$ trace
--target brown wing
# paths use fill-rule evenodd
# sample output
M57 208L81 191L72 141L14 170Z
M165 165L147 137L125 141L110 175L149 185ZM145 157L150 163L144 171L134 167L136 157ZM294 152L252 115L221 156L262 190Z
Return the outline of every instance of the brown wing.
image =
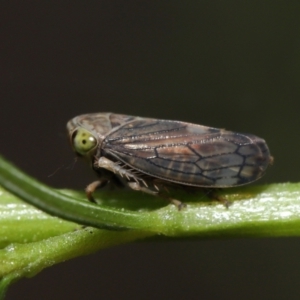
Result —
M140 118L124 125L107 136L102 145L104 155L109 155L143 173L169 181L187 185L205 187L226 187L246 184L261 177L271 160L269 150L264 140L253 135L243 134L183 122Z

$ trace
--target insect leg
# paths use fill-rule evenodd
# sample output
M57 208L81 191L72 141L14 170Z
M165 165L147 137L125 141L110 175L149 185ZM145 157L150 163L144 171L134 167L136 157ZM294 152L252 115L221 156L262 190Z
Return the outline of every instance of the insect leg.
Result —
M151 195L158 196L167 200L173 204L180 210L187 205L178 200L168 197L164 194L160 192L158 187L154 182L154 188L158 191L153 191L152 189L148 188L147 182L146 181L135 174L135 170L128 170L118 163L114 162L110 160L105 157L100 157L96 164L97 167L106 169L107 170L119 175L124 178L128 179L127 183L130 188L137 191L141 191ZM140 184L142 183L143 185Z
M97 188L105 186L108 182L108 180L106 179L101 179L103 180L98 180L91 183L87 186L85 190L86 192L87 197L90 202L96 203L95 198L94 200L93 194Z
M147 183L141 178L134 173L137 171L133 170L130 170L125 168L117 162L114 162L104 157L100 157L96 164L98 168L103 168L114 173L115 174L119 175L122 177L127 179L128 181L133 180L136 182L142 182L146 187L147 185Z
M208 189L206 194L207 194L208 197L212 200L216 200L223 204L228 210L229 206L233 203L223 197L219 195L215 192L216 191L212 189Z
M147 187L142 186L137 182L128 182L128 186L132 189L137 191L141 191L151 195L158 196L164 199L165 199L173 204L180 210L186 206L187 205L178 200L168 197L164 194L158 191L154 191Z
M158 192L157 191L153 191L150 189L146 187L141 186L139 183L134 181L135 182L128 182L128 186L132 189L137 191L141 191L146 193L149 194L156 196L158 195Z

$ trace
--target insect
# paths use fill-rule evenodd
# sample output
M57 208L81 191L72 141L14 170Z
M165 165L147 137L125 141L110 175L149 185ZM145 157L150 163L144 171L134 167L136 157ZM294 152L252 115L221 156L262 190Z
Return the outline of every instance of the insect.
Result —
M102 187L108 183L117 184L121 182L132 189L167 198L164 194L164 187L169 185L186 186L205 188L224 188L247 184L256 180L263 176L267 167L273 160L265 140L251 134L245 134L178 121L153 119L110 113L94 113L77 116L67 123L67 128L72 146L77 155L86 158L98 175L99 179L86 187L87 198L94 202L93 193L98 187ZM180 209L183 203L175 199L169 199Z

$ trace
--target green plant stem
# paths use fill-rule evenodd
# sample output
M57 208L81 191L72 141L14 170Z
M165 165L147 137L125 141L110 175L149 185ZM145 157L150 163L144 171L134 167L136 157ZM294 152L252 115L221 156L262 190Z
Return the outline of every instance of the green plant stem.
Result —
M153 233L180 237L193 235L204 236L275 236L300 235L300 184L277 184L262 186L252 186L223 190L220 194L234 203L227 209L220 203L209 201L200 194L184 195L188 207L179 212L174 205L165 205L161 201L161 209L152 210L147 203L145 207L150 209L136 210L127 209L124 199L128 199L128 203L140 203L143 196L150 204L154 197L146 197L141 193L134 192L122 193L114 192L97 194L102 203L98 205L86 201L83 196L75 192L64 192L53 189L31 178L0 157L0 184L17 196L31 204L53 215L81 224L99 228L118 229L135 229Z
M225 190L218 192L233 204L227 209L223 204L209 199L202 193L189 194L178 191L176 197L182 197L188 206L180 211L173 205L167 205L163 200L136 192L100 192L96 195L99 205L88 202L85 195L81 192L53 189L37 181L0 157L0 184L4 189L0 188L0 248L0 299L3 299L7 286L18 279L25 276L32 276L44 268L62 261L78 256L88 254L107 247L150 237L155 238L175 237L179 238L196 237L249 237L300 236L300 183L275 184L262 186L250 186ZM79 224L95 227L83 228Z

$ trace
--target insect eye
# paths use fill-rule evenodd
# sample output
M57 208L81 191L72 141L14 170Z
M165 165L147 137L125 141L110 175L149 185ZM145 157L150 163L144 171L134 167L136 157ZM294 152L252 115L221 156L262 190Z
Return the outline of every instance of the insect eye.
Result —
M86 154L97 146L97 141L95 137L88 131L84 129L79 129L75 131L72 137L72 141L74 149L78 154L82 155L86 155Z

